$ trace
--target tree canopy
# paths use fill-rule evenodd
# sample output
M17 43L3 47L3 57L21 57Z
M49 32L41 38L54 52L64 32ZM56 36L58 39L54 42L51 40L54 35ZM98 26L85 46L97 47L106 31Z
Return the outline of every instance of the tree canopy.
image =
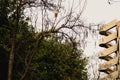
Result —
M42 31L37 32L35 31L35 27L33 25L29 25L30 20L29 19L29 18L25 16L24 11L27 8L36 7L36 5L40 7L44 10L48 10L52 11L55 9L55 5L52 0L41 0L37 2L37 0L34 1L30 0L0 0L0 53L0 80L82 80L86 79L87 80L87 69L86 71L87 60L82 58L82 55L83 51L79 48L78 47L78 43L75 38L64 31L61 30L65 28L71 30L77 34L74 28L77 27L84 26L77 23L79 19L75 19L71 18L72 16L72 12L70 12L69 16L66 16L66 22L65 22L58 27L53 26L49 28L45 27L40 30ZM50 25L46 23L44 26L50 26ZM47 23L50 20L48 19Z

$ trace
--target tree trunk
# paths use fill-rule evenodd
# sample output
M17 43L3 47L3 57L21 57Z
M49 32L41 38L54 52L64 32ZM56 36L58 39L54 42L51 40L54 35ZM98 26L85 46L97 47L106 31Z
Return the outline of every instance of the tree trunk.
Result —
M12 35L14 35L12 41L11 51L9 57L8 70L8 80L12 80L12 72L13 68L14 56L15 44L15 34Z

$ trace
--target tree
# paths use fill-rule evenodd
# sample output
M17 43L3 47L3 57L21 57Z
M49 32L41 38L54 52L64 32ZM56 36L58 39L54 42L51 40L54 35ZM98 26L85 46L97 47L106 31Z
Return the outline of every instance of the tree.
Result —
M39 48L38 52L33 59L30 68L29 66L29 70L24 79L27 80L27 79L32 80L42 80L40 79L45 80L82 80L86 79L87 80L87 71L85 67L87 63L87 61L85 59L81 58L82 52L82 50L76 50L71 46L72 44L68 42L60 43L62 42L56 42L55 40L51 40L52 39L48 40L43 40L40 45Z
M9 61L6 62L8 62L8 69L5 70L8 70L8 80L11 80L12 78L12 72L14 59L14 55L16 50L16 42L19 31L20 33L21 25L24 24L25 22L23 19L23 9L24 7L21 8L21 0L20 0L20 4L19 1L19 0L14 1L10 0L1 0L0 3L1 4L0 7L0 25L1 35L0 33L1 37L0 39L1 45L1 49L2 47L4 51L5 49L4 53L5 51L8 52L3 54L6 55L7 55L6 58L7 61L8 59L9 56ZM20 24L21 22L22 24Z
M40 10L32 11L30 12L34 12L29 16L28 17L30 18L31 24L34 23L34 27L36 28L37 27L37 23L36 23L38 20L38 16L39 15L34 15L35 11L36 13L37 14L37 11L40 11L41 13L41 17L42 19L38 22L42 22L38 25L40 26L40 30L37 35L36 38L37 42L36 40L35 49L37 50L40 48L38 47L42 40L48 36L52 35L50 34L55 34L59 37L63 37L59 40L63 41L61 40L67 39L72 43L74 47L74 42L73 42L74 40L76 37L77 36L77 37L82 35L85 34L85 37L83 38L84 40L86 36L87 38L89 28L91 31L91 28L84 25L83 22L82 22L80 17L83 10L78 12L77 14L72 13L74 12L73 9L73 5L70 10L67 14L62 13L64 12L64 6L61 4L65 2L61 0L59 1L58 2L56 6L56 1L48 0L45 1L43 0L43 2L41 3L40 4L41 5L37 7L36 8L37 9L41 9ZM27 63L28 63L26 68L23 74L23 78L22 76L21 80L25 78L25 76L27 73L31 63L34 56L37 52L33 50L33 52L30 57ZM49 16L50 13L54 13L55 15L54 17ZM30 6L30 10L35 9L35 8L34 6L32 4L32 9ZM65 14L60 17L60 16L58 17L59 14ZM46 6L46 2L48 6L53 5L50 7ZM79 33L83 31L83 34L79 34ZM34 19L32 18L34 16L35 17ZM73 35L77 35L75 36L71 36ZM41 6L42 3L42 5L45 5L43 6ZM82 38L80 39L83 41ZM31 21L34 20L34 22ZM69 32L66 32L67 30ZM83 42L81 43L85 44ZM65 29L66 31L64 31ZM83 8L84 10L84 7ZM54 12L55 10L55 13ZM33 16L32 15L33 13Z
M0 1L0 14L1 20L0 18L1 23L0 24L1 36L0 40L1 44L1 52L2 50L5 54L6 52L5 57L8 63L8 80L17 79L24 80L30 70L30 68L35 56L36 56L39 51L40 47L39 47L42 43L44 39L52 34L56 35L57 37L61 37L57 39L64 43L64 39L65 40L69 41L72 45L70 46L75 46L76 44L74 41L76 37L71 36L74 34L78 35L79 31L78 33L79 29L81 32L83 31L86 36L87 36L87 29L91 29L91 28L84 26L84 25L80 18L82 11L76 14L72 13L74 12L72 6L68 13L62 16L62 18L58 18L58 14L60 14L62 9L64 13L64 8L61 4L64 2L60 1L59 0L57 7L55 4L53 0L38 0L33 1L25 0L3 0L5 1ZM36 7L41 9L42 15L41 31L37 33L38 32L35 32L32 26L28 25L28 21L26 20L29 18L24 15L24 10L27 8L34 8ZM56 10L54 18L50 18L49 15L50 12L54 12ZM65 32L64 29L71 32ZM22 67L18 66L21 64ZM81 30L85 28L86 30ZM2 38L3 34L5 36ZM30 16L29 19L31 20ZM17 71L18 68L18 73Z

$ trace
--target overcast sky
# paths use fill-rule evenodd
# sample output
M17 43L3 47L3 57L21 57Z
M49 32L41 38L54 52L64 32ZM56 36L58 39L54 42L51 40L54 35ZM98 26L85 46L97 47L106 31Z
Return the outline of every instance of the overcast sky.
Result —
M117 3L113 2L115 3L110 2L112 3L110 4L107 3L108 0L87 0L86 10L85 8L84 12L82 16L89 22L95 23L108 22L114 19L116 19L120 20L120 2L115 2Z
M109 4L106 2L109 0L87 0L87 4L85 9L82 15L83 19L86 19L84 20L88 23L94 23L98 24L96 23L100 23L104 24L102 23L107 23L115 19L116 19L120 20L120 2L113 3ZM86 54L84 55L91 56L92 56L96 54L97 53L99 53L99 48L98 43L95 47L95 41L94 39L90 37L88 40L88 46L86 48L84 53ZM97 38L96 40L98 40Z

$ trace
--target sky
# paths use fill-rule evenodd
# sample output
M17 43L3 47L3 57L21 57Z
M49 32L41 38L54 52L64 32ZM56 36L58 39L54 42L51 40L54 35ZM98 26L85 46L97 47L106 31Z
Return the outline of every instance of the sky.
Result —
M85 19L86 22L89 23L101 24L105 24L115 19L120 20L120 2L111 2L111 4L107 4L109 3L107 1L109 0L87 0L87 4L85 9L82 15L82 18ZM89 35L87 47L85 49L84 54L87 56L93 56L97 55L98 52L99 54L99 48L97 40L98 41L99 38L94 38L94 39L90 36ZM95 42L97 42L97 45L95 47Z
M85 22L89 24L89 23L102 24L107 23L115 19L116 19L120 20L120 2L112 3L111 1L111 5L110 3L109 5L107 1L109 0L87 0L85 1L87 1L86 7L85 8L81 16L84 21L85 19ZM99 46L95 46L95 41L99 40L97 39L99 38L95 38L93 39L90 35L87 41L88 41L88 42L87 46L84 51L86 52L84 52L86 56L90 56L94 55L94 54L99 52ZM68 2L63 5L65 5L69 7L71 5L69 4L73 3L73 0L65 0ZM82 3L86 0L79 0L74 0L74 2L76 6L82 1ZM81 3L78 8L81 9L82 5ZM69 10L69 9L68 7L68 12ZM40 17L39 19L41 19ZM38 23L39 25L39 22Z
M109 0L87 0L87 4L85 9L82 15L82 17L86 18L87 22L94 23L99 23L103 22L101 23L112 21L113 19L117 19L120 20L120 2L113 2L115 3L111 2L111 4L108 4L107 1Z

